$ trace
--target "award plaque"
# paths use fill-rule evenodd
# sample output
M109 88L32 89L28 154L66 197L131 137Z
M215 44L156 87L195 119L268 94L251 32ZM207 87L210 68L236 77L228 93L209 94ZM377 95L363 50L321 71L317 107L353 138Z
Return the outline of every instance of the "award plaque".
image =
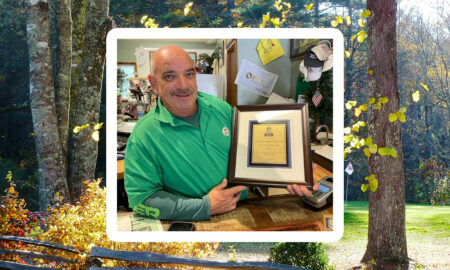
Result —
M248 185L278 187L283 187L294 184L313 186L312 163L310 151L308 123L308 106L303 103L296 104L270 105L246 105L236 106L234 113L233 134L230 155L228 178L231 183Z

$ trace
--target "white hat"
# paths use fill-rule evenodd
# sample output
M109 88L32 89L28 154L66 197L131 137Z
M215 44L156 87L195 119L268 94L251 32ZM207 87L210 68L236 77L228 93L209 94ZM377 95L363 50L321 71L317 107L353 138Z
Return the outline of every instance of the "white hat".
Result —
M321 76L323 67L307 67L304 65L304 61L303 60L300 64L299 69L304 75L306 83L307 82L311 81L315 81L318 80Z
M330 41L325 40L323 41L322 41L316 46L311 49L311 50L317 57L320 61L326 61L330 54L331 56L332 52Z
M322 72L325 72L329 70L333 67L333 54L330 54L327 59L324 63Z

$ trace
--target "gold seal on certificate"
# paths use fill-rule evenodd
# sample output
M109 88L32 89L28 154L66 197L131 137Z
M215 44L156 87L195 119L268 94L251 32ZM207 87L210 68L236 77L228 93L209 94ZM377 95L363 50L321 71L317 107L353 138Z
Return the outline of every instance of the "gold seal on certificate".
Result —
M251 139L250 150L251 148L250 161L250 165L281 165L288 166L287 135L287 123L254 123L251 121Z

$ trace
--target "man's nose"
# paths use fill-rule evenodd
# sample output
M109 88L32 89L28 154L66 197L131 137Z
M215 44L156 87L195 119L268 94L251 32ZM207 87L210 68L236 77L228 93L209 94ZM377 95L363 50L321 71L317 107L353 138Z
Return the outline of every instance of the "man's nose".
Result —
M190 85L188 80L189 79L184 76L179 76L178 82L177 84L178 88L180 88L184 89L189 88L189 84Z

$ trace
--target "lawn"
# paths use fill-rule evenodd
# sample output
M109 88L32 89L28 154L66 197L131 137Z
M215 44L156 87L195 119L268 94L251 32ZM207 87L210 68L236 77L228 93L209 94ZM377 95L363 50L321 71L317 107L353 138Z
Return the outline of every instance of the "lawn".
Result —
M425 269L450 269L450 206L434 206L418 204L407 204L406 209L406 227L408 250L408 256L412 259L411 264L414 266L421 266ZM345 202L344 219L344 234L340 241L336 242L323 243L330 259L330 264L334 265L335 269L347 269L359 265L367 244L368 210L368 202ZM231 244L236 251L235 257L239 260L267 260L272 243L223 243L218 253L222 252L226 253Z

